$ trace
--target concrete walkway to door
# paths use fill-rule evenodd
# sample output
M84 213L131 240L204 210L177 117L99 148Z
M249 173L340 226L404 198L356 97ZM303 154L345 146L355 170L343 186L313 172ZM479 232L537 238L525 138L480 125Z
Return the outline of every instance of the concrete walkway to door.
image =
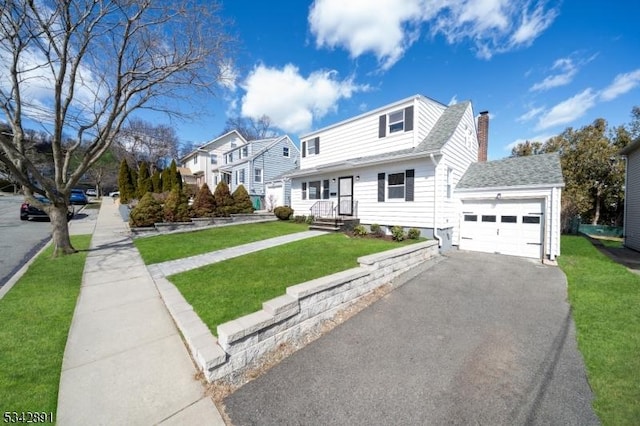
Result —
M261 377L247 384L223 401L233 424L316 424L320 425L425 424L476 424L509 425L538 424L591 425L599 423L591 407L592 395L586 378L584 364L576 345L574 325L567 300L566 279L560 269L522 258L460 251L447 254L445 259L348 321L285 360Z

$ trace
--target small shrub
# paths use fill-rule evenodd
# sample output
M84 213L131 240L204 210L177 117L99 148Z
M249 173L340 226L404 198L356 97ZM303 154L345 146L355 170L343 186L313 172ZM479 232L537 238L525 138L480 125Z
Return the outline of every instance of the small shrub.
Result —
M168 195L164 205L164 217L166 222L178 222L189 221L191 215L187 197L176 184Z
M234 213L253 213L254 211L250 196L243 185L239 185L235 190L232 195L234 203Z
M156 223L162 222L164 214L162 206L150 193L146 193L133 210L132 209L129 215L129 224L133 227L148 227L152 226Z
M355 236L362 237L367 235L367 231L365 227L362 225L356 225L353 230L354 237Z
M215 203L215 199L208 186L205 182L195 196L195 198L192 207L193 212L195 217L211 217L215 216L216 207Z
M380 225L376 223L370 225L370 232L376 236L381 236L383 233Z
M218 183L214 192L214 197L216 208L216 216L228 217L232 213L234 213L234 201L229 189L229 186L223 181Z
M407 237L409 239L411 239L416 240L420 238L421 233L419 229L415 228L411 228L408 230Z
M305 217L305 223L310 224L312 224L314 221L314 217L313 215L309 215Z
M393 226L391 229L392 239L396 241L402 241L406 238L403 227L399 226Z
M305 221L305 216L301 215L296 215L295 217L294 215L292 220L296 223L304 223Z
M289 220L293 213L294 212L292 208L288 206L279 206L274 209L274 213L277 218L281 220Z

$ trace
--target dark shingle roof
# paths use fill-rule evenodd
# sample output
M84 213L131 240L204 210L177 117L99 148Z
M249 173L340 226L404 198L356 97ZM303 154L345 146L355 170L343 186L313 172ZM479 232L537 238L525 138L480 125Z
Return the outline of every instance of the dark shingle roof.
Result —
M524 186L546 185L555 186L563 186L564 184L559 154L554 153L529 156L509 158L481 163L475 163L470 166L458 184L457 189L477 189L497 187Z

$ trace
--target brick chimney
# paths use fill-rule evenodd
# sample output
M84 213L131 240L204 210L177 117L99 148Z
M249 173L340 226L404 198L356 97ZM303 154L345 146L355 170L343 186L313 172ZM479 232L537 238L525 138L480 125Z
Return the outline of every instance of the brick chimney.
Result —
M477 126L478 132L477 136L478 142L478 162L486 162L487 160L488 141L489 121L489 115L488 111L484 111L479 114Z

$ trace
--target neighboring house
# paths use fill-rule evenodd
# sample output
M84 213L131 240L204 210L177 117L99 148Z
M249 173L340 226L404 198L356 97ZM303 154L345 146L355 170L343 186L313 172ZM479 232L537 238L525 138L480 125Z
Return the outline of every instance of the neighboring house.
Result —
M621 151L620 154L626 157L625 197L624 222L624 245L629 248L640 251L640 140L639 138Z
M220 168L225 165L225 155L228 151L247 144L247 142L240 133L234 130L218 137L204 144L180 159L180 163L181 167L190 169L198 187L206 183L213 193L217 184L223 179L230 184L231 176L227 173L223 173Z
M559 154L554 153L530 156L510 158L471 165L457 186L455 192L461 203L461 215L459 248L469 250L522 256L536 258L546 257L552 260L560 254L560 235L561 191L564 186Z
M549 218L559 215L560 190L554 189L556 197L548 201L545 195L527 191L539 184L545 186L562 185L562 181L548 184L545 177L546 169L531 171L531 182L520 189L521 182L486 182L476 188L471 177L467 194L455 191L470 166L477 162L487 162L489 112L480 113L476 122L471 102L467 101L448 106L420 95L416 95L372 111L302 136L300 168L286 176L291 179L291 205L297 215L356 217L364 225L378 224L388 229L395 225L418 228L423 236L438 239L441 248L445 250L461 244L462 207L472 198L478 201L497 198L496 187L510 198L520 190L523 197L523 208L528 213L530 199L544 200L543 208L538 204L534 211L541 218L543 209L550 208ZM543 252L544 234L534 244L539 244L537 255L527 250L508 253L540 258L544 256L554 258L559 252L559 229L553 228L553 250ZM533 220L519 216L515 223ZM525 159L524 163L532 161L531 167L535 169L536 160ZM475 248L463 242L463 247ZM499 248L490 251L507 252Z
M279 136L271 138L251 141L246 141L239 132L234 130L206 143L180 159L180 166L189 169L198 186L199 188L206 182L213 193L219 182L224 181L228 184L232 193L240 184L244 185L251 197L255 208L260 209L265 205L265 188L264 183L283 173L296 167L299 162L300 153L297 147L288 136Z
M224 165L220 166L220 171L227 176L231 193L240 185L244 185L252 199L255 209L266 208L265 183L296 167L299 163L301 153L288 135L264 139L249 141L245 144L224 153Z
M270 211L279 206L291 206L291 180L288 176L295 171L295 168L284 173L269 180L265 181L265 203L264 208Z

